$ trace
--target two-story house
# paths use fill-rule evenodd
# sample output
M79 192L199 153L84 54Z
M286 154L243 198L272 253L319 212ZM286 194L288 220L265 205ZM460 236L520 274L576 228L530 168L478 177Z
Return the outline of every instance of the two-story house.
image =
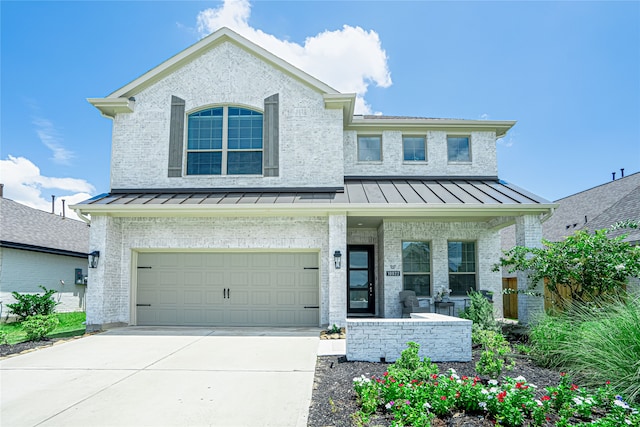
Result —
M496 138L503 137L515 122L353 115L355 94L342 94L225 27L205 38L106 97L88 100L113 122L111 191L75 206L80 215L91 215L91 251L100 251L98 266L90 269L87 302L87 324L92 329L113 325L154 325L317 326L332 324L344 325L347 316L401 317L400 290L415 290L426 306L440 289L452 289L452 299L461 305L469 289L501 290L501 274L491 270L501 254L499 229L515 223L520 242L539 245L541 216L551 213L552 204L497 178ZM501 300L496 300L495 312L502 313Z

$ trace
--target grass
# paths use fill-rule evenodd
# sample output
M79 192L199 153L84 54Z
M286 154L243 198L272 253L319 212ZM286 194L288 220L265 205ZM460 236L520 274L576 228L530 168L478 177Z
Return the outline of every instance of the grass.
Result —
M54 313L60 322L57 328L46 337L50 338L55 338L68 337L82 335L85 333L85 323L86 316L84 312L72 312L68 313ZM16 322L12 323L4 323L0 324L0 331L5 332L7 335L9 344L14 344L26 341L26 334L22 329L21 322Z
M551 316L547 314L531 332L532 356L542 364L571 373L587 386L591 386L609 381L615 391L630 401L640 402L640 299L629 298L611 301L601 305L588 304L576 305L561 314Z

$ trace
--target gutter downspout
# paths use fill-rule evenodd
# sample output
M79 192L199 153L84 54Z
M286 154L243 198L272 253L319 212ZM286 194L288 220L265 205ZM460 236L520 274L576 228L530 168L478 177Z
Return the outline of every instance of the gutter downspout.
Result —
M543 215L540 221L541 221L541 224L545 222L552 216L555 211L556 208L550 208L550 212L547 214Z
M82 213L80 209L73 209L76 214L77 214L79 218L89 225L91 225L91 219L84 215Z

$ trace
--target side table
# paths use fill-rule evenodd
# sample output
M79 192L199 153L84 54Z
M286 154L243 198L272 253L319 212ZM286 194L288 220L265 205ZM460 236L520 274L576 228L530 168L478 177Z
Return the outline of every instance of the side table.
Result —
M443 301L438 301L434 302L436 314L440 309L445 308L448 310L448 315L450 316L454 316L455 307L455 303L451 301L447 302Z

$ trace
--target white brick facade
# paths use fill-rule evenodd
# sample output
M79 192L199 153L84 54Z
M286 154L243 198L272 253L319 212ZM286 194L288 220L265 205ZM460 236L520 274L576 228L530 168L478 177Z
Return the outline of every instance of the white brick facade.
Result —
M464 362L470 361L472 356L471 345L471 321L452 317L429 313L409 319L347 319L347 325L346 356L348 361L389 362L395 362L410 341L418 343L420 347L419 354L420 358L428 357L435 362L455 361Z
M386 276L386 270L402 271L402 241L422 240L431 242L433 293L448 286L447 242L451 240L475 241L477 252L477 287L500 294L500 274L490 271L501 255L498 228L491 220L520 214L511 210L507 215L495 208L504 203L510 209L521 201L497 193L489 184L463 184L472 190L463 201L436 191L422 203L416 193L410 201L397 194L396 200L367 200L364 194L329 193L345 187L345 176L434 177L497 177L496 135L504 135L514 122L418 119L407 125L401 120L385 129L386 122L354 121L351 109L356 96L338 93L226 29L221 29L108 97L91 101L104 113L114 117L111 176L112 193L121 194L127 190L150 194L145 202L84 204L80 209L92 218L90 249L101 251L99 267L90 270L87 294L87 324L96 329L111 324L135 324L137 254L143 251L311 251L319 253L319 325L345 325L347 316L347 245L372 245L374 250L375 316L398 319L401 315L399 293L402 289L402 276ZM182 176L168 178L169 146L172 113L171 100L174 96L185 101L185 113L176 113L177 118L186 119L189 113L213 106L238 106L263 111L265 99L278 93L278 176L211 176L185 175L186 141L183 150ZM252 193L253 201L209 202L176 200L145 203L160 192L190 195L192 188L200 192L224 189ZM357 162L357 134L382 136L382 161L368 164ZM427 161L415 163L403 161L402 134L426 136ZM470 138L471 161L454 163L447 160L447 135L464 135ZM263 190L274 200L274 189L293 194L296 187L322 192L321 197L295 195L295 202L259 203ZM341 251L343 268L334 268L333 252ZM495 314L502 314L502 298L495 297ZM465 305L460 297L456 311ZM441 185L441 192L451 192Z

